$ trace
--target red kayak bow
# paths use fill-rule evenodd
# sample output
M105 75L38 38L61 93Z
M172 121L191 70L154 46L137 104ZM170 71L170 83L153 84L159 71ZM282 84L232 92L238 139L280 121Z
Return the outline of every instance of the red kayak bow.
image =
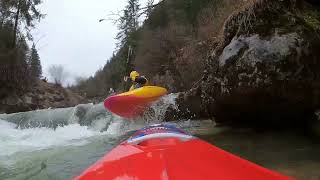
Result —
M95 164L85 171L76 179L81 180L173 180L293 180L293 179L277 173L262 167L224 151L193 136L189 135L172 125L155 125L157 126L148 127L138 131L128 140L122 143Z

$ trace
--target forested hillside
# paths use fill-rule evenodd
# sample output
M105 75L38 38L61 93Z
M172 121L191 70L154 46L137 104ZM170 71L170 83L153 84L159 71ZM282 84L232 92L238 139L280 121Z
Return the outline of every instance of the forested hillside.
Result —
M42 70L39 55L34 44L31 49L27 44L27 40L33 40L30 31L34 26L36 22L44 16L38 11L37 6L42 2L38 0L26 1L28 0L1 0L0 3L0 73L0 81L1 85L0 90L0 99L1 99L13 92L20 94L25 92L32 86L35 79L39 79L42 74Z
M205 63L209 50L215 46L215 39L218 37L224 22L232 12L240 8L249 1L241 0L192 0L188 1L182 0L164 0L156 4L152 1L145 7L140 5L140 0L128 0L128 3L117 22L119 27L118 42L118 50L110 59L102 69L96 72L95 76L85 80L80 80L78 86L74 88L81 92L86 93L88 97L105 97L110 87L123 92L127 86L125 86L122 81L123 76L127 75L131 70L135 69L148 77L153 84L167 87L171 92L175 92L187 90L200 80L206 64ZM139 22L141 13L147 16L143 22ZM128 53L130 47L132 48L132 52ZM130 59L128 62L128 57L131 53Z
M120 33L118 37L119 41L119 49L103 69L99 70L95 76L79 83L77 90L87 92L89 97L105 97L110 87L122 91L127 90L122 82L122 77L128 74L133 68L150 78L152 84L167 87L170 92L183 92L178 99L179 108L178 112L169 113L169 120L174 116L180 118L207 118L214 119L219 123L265 127L292 127L305 129L319 127L318 123L320 107L319 92L319 78L320 16L319 1L313 0L190 0L164 0L157 4L138 8L139 0L128 0L128 4L118 22ZM138 15L145 12L147 17L141 26L137 25ZM132 58L128 60L130 46L133 50Z
M11 113L32 110L41 108L73 106L85 101L81 97L62 87L58 84L51 84L41 81L42 75L42 68L39 54L33 38L31 32L40 20L45 17L39 10L39 5L43 2L40 0L0 0L0 113Z

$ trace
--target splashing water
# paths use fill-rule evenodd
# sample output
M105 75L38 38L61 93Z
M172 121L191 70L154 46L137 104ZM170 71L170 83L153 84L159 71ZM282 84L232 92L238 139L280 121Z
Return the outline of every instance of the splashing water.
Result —
M12 155L18 152L34 151L48 148L56 146L68 146L70 145L75 146L79 146L83 145L87 143L87 139L91 137L96 136L104 135L106 133L101 133L98 131L94 131L87 128L89 127L81 126L78 124L73 124L62 127L59 127L55 130L47 128L18 129L16 129L14 124L6 122L0 121L0 142L0 156L7 156Z
M179 94L180 93L175 93L177 94L170 94L166 96L165 96L151 105L150 110L145 113L144 114L141 118L142 119L149 124L155 123L159 123L165 121L165 116L168 108L178 109L178 108L175 101Z
M164 121L164 116L166 109L170 106L174 106L174 100L177 94L171 94L154 103L144 117L133 120L124 120L106 111L102 103L95 105L91 104L79 105L72 108L50 109L33 111L24 113L6 114L0 114L0 179L31 179L35 178L42 179L69 179L73 176L78 174L108 151L115 145L127 137L126 133L143 127L151 123L158 123Z
M166 108L177 108L174 101L178 94L171 94L161 99L153 104L148 112L141 118L129 121L113 115L106 111L102 104L92 105L94 104L80 105L73 108L42 110L24 113L9 114L0 114L0 179L16 180L47 179L58 180L56 179L66 180L78 175L89 166L95 162L114 147L129 136L128 132L132 131L153 123L158 123L164 121ZM315 146L307 141L296 136L276 135L237 132L226 132L222 128L206 129L213 124L209 120L207 123L187 120L187 121L175 122L181 127L192 132L197 133L206 131L214 134L207 137L203 136L206 140L222 148L260 164L266 167L277 170L285 174L294 176L300 179L313 179L319 176L320 160L318 155L320 146Z

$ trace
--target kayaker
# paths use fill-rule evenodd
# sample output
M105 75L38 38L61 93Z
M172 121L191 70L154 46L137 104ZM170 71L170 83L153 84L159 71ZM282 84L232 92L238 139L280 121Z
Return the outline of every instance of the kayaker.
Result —
M124 77L124 81L127 82L128 78L130 78L133 84L132 85L129 90L130 91L144 86L148 84L148 81L146 77L142 76L140 76L140 75L137 71L133 71L130 73L130 77Z

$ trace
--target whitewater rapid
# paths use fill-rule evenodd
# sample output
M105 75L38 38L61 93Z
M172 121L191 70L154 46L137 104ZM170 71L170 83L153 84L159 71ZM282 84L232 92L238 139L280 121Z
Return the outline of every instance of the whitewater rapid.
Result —
M148 124L159 123L163 121L165 110L170 106L175 106L174 101L178 94L172 94L164 97L152 105L149 113L142 117L129 121L113 115L104 108L102 103L98 104L84 104L69 108L39 110L30 112L10 114L0 114L0 179L69 179L73 176L78 174L95 161L127 137L128 133L143 127Z
M105 110L102 104L92 104L80 105L70 108L40 110L25 113L7 114L0 114L0 180L67 180L78 175L112 149L122 141L128 138L133 131L149 124L159 123L164 121L165 111L169 106L176 108L174 101L177 95L168 95L153 105L148 113L143 117L131 121L125 120L113 115ZM221 148L259 164L287 175L302 179L310 180L320 177L319 168L320 170L320 144L318 145L306 138L292 134L283 132L275 133L259 133L246 130L234 130L228 131L228 129L215 127L211 121L198 121L182 120L175 123L182 128L192 133ZM206 131L203 135L198 133Z
M88 143L88 138L98 136L102 136L108 132L103 132L95 131L84 126L80 126L79 124L71 124L63 127L59 127L54 130L49 128L41 127L43 128L21 129L17 129L15 124L3 121L0 121L0 142L0 156L9 156L19 152L34 151L55 147L62 146L80 146Z

